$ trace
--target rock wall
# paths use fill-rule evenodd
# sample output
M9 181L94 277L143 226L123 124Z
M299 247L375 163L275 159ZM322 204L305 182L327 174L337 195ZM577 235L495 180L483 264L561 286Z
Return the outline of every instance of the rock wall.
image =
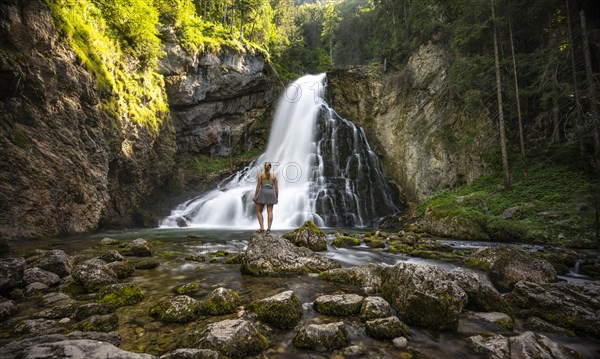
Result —
M342 68L328 73L329 94L333 107L339 114L363 127L380 158L387 178L397 185L405 200L416 202L436 191L470 182L488 170L482 155L493 143L491 120L483 114L465 113L450 101L446 80L448 70L451 64L451 54L447 48L438 44L428 44L423 46L410 58L403 70L382 75L378 69L367 67Z
M246 151L257 145L264 145L263 141L268 135L265 127L257 126L256 121L266 118L275 98L274 86L264 56L225 49L218 53L198 54L192 57L180 47L172 30L167 29L163 31L167 55L160 62L160 72L164 75L173 122L177 132L177 144L180 152L199 153L220 156L228 156Z
M272 93L263 57L226 50L216 55L187 55L176 43L168 29L164 31L166 56L160 63L160 72L164 75L171 112L157 132L135 123L120 121L102 108L101 103L109 93L99 91L94 80L56 31L49 8L40 0L9 0L0 3L0 146L0 238L10 238L63 235L105 228L155 226L157 217L144 209L150 207L149 198L156 198L153 194L165 192L168 180L172 180L176 166L177 151L221 155L244 151L266 139L266 127L255 125L272 102Z

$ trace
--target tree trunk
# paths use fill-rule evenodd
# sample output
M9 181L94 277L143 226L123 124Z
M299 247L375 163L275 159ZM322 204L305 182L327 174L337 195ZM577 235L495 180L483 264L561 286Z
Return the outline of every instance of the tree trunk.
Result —
M561 142L560 123L559 104L558 98L558 94L555 90L552 95L552 116L553 138L553 143L557 143Z
M528 182L528 166L526 157L524 141L524 137L522 121L522 115L520 101L520 95L519 91L517 70L515 54L513 39L512 28L510 21L509 23L510 43L512 56L515 93L517 109L518 121L518 125L520 145L520 150L522 158L523 164L524 180Z
M581 160L584 164L586 161L586 154L584 140L585 136L584 125L584 118L582 112L581 99L580 95L576 68L574 47L575 43L572 32L571 17L571 11L569 5L570 0L566 0L567 15L568 21L568 32L570 44L569 48L573 81L575 106L577 117L576 125L578 134L579 146Z
M503 110L503 106L501 86L501 79L499 59L499 54L497 32L495 21L495 12L493 0L491 0L493 27L494 25L493 34L494 52L497 93L498 111L499 117L500 143L502 156L503 172L504 186L505 190L511 190L511 183L508 159L506 141L505 127Z
M579 12L582 30L582 36L584 52L587 83L588 101L589 99L594 141L595 163L596 168L600 167L600 134L598 121L599 121L597 106L597 99L593 74L592 67L590 50L587 33L585 14L583 10Z

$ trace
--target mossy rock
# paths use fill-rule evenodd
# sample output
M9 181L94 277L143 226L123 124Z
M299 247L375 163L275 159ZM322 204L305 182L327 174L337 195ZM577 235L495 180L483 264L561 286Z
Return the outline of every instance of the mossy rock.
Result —
M225 257L229 255L228 251L224 250L219 250L215 252L213 252L209 254L210 258L214 258Z
M86 294L87 292L86 288L80 283L76 281L70 276L63 279L63 283L59 286L59 290L64 293L69 295L75 298L80 295Z
M395 316L391 316L386 318L379 318L366 321L366 331L369 336L376 339L386 340L390 340L398 337L407 335L409 329L408 326L401 321Z
M291 291L287 291L277 295L254 302L249 305L248 309L255 312L259 319L276 327L282 329L291 329L299 322L303 314L303 308L300 299Z
M336 349L344 347L350 344L350 337L345 325L342 321L337 323L319 324L313 324L300 328L296 333L293 339L293 346L300 348L304 348L322 351Z
M185 260L192 261L200 262L204 262L206 261L206 257L202 255L190 255L185 257Z
M124 279L129 277L134 273L135 269L135 268L134 264L128 261L124 261L120 262L113 262L106 265L114 272L116 272L115 273L119 279Z
M244 256L244 253L237 253L237 254L230 256L223 261L223 264L241 264L243 260Z
M144 299L144 293L138 285L132 284L114 284L103 287L99 294L98 303L104 304L110 307L115 308L137 304Z
M75 310L74 315L75 319L80 320L96 315L104 315L109 314L114 311L114 309L104 304L98 303L89 303L78 306Z
M336 234L336 236L332 243L332 245L339 248L356 246L360 245L360 240L354 237L347 236Z
M177 256L172 252L170 251L165 251L163 252L162 252L157 255L158 257L167 258L173 258Z
M201 306L200 302L186 295L181 295L176 297L166 300L160 302L151 308L149 312L150 316L165 322L173 322L182 323L189 322L196 319L199 315Z
M219 315L232 313L236 311L240 303L239 295L233 290L220 287L211 292L202 304L201 307L202 312L204 312L210 315Z
M79 330L89 332L110 332L116 330L118 326L118 318L117 314L113 313L112 314L98 315L94 315L76 324L76 328Z
M201 289L200 284L193 282L194 283L189 283L179 286L176 290L178 294L183 295L189 295L198 293Z
M343 294L339 295L324 295L317 298L313 304L314 309L319 313L327 315L340 316L346 316L359 314L361 310L364 298L361 296L354 294Z
M518 242L526 238L528 232L526 226L520 222L498 218L489 218L485 225L485 230L489 235L492 240L502 242Z
M135 265L135 269L146 270L154 269L160 266L160 262L158 260L154 260L150 259L152 260L143 260L135 262L134 267Z
M199 336L188 341L195 347L205 348L214 350L227 357L234 359L239 359L257 355L269 347L269 340L259 331L254 326L251 322L241 319L229 319L210 324L206 328Z
M369 239L365 238L365 242L368 247L373 248L384 248L386 247L385 240L378 238L371 237L367 238Z
M327 250L327 242L326 237L322 230L315 225L312 221L306 221L302 226L290 232L283 234L282 237L288 240L297 246L304 247L308 248L314 251L323 251Z

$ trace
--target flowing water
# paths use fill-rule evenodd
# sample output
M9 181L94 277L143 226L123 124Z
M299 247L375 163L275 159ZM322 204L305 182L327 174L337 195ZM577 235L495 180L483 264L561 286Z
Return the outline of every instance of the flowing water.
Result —
M348 328L353 345L361 346L364 358L481 358L467 347L466 338L472 335L495 332L484 323L462 321L457 332L440 332L411 328L408 338L410 349L403 351L395 348L390 341L380 341L369 338L365 333L364 324L358 317L336 318L322 315L313 311L311 303L321 294L352 293L367 296L358 286L327 282L314 275L262 277L240 274L239 265L225 264L219 260L215 262L197 262L186 260L186 256L202 254L206 256L219 250L227 250L231 255L245 250L251 234L249 230L183 229L159 229L121 232L116 231L60 240L21 241L11 244L13 255L37 248L65 250L68 254L77 256L78 261L97 256L114 247L97 245L101 238L110 237L126 242L141 237L152 243L154 255L162 263L158 268L151 270L138 270L123 282L138 284L145 292L145 299L135 306L119 308L119 333L122 338L121 349L160 355L175 348L179 339L206 326L210 322L236 317L237 314L214 317L201 317L196 321L185 324L169 324L153 320L148 314L149 309L159 301L176 295L176 288L183 284L194 282L200 284L200 291L192 296L200 301L214 289L220 286L232 289L239 293L242 305L287 290L293 290L303 303L305 309L301 324L322 323L343 320ZM438 265L447 271L454 268L454 264L413 258L364 247L341 250L329 245L328 251L319 254L339 261L345 267L369 263L375 263L391 265L402 262L408 262ZM266 326L258 327L271 341L270 347L258 358L344 358L342 351L320 352L298 349L291 345L295 331L272 329ZM572 338L554 335L549 335L553 340L569 346L592 358L600 351L600 342L587 338ZM21 307L20 312L8 322L3 323L2 343L14 340L7 328L13 328L16 323L37 310L34 303L31 308ZM476 246L488 246L497 244L481 242ZM517 323L517 332L522 331L522 323Z
M305 220L311 220L321 227L372 227L380 218L398 211L376 155L369 145L363 130L338 115L327 104L324 99L326 79L324 74L304 76L293 83L285 90L278 103L274 118L266 152L228 181L214 190L185 202L172 211L171 215L161 221L161 227L168 228L183 226L199 228L229 228L248 229L258 227L252 198L255 192L257 176L265 162L271 162L279 184L279 202L274 209L273 229L285 229L299 227Z

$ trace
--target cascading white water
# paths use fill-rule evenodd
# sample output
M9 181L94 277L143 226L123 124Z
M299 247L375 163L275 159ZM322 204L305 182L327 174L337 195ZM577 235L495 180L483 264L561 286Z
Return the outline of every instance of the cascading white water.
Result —
M265 161L271 162L279 184L279 203L274 208L273 229L285 229L297 227L307 220L311 220L320 226L370 226L375 218L398 211L389 194L389 190L381 172L377 158L369 146L362 130L356 127L350 122L339 117L324 101L325 74L304 76L288 86L278 103L266 152L226 183L212 191L179 205L168 217L161 221L161 227L189 226L193 227L258 228L253 200L257 177Z

